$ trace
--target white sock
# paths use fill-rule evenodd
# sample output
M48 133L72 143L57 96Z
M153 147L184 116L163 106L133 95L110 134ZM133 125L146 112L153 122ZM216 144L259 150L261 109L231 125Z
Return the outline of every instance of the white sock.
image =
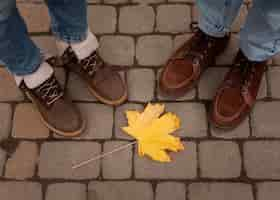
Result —
M43 62L35 72L31 74L26 75L21 77L24 81L27 87L31 89L35 88L41 84L49 78L51 77L54 72L53 68L46 62ZM20 80L19 79L18 75L15 79L16 79Z
M95 35L89 30L88 29L87 37L84 41L70 44L70 45L75 53L79 60L81 60L87 57L100 46L97 39ZM59 55L61 56L63 53L69 46L66 42L57 40L56 42L58 50Z
M69 44L61 40L56 39L56 42L55 40L58 52L58 56L62 56L65 51L69 46Z
M13 75L17 86L20 86L21 82L22 82L24 77L23 76L19 76L14 74L15 75Z

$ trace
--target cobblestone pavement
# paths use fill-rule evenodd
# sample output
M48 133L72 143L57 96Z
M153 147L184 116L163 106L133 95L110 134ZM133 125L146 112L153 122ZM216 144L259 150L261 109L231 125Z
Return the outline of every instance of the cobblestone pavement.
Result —
M178 99L165 98L159 95L157 80L160 69L175 48L192 35L191 25L197 21L197 11L193 0L89 0L89 25L98 36L101 44L100 54L109 63L125 66L124 74L127 79L129 88L129 101L119 107L109 107L98 102L90 95L85 86L74 74L68 73L57 67L56 72L62 84L69 89L74 99L88 120L87 130L81 137L73 139L60 138L52 133L39 121L38 114L28 100L19 92L8 73L0 67L0 144L0 198L4 200L16 200L21 199L38 200L159 200L280 200L280 125L279 121L280 105L280 56L275 56L269 63L270 67L263 81L261 90L253 113L235 130L225 133L210 126L207 120L207 110L215 89L228 69L237 50L238 42L238 32L245 19L250 2L245 2L237 19L232 26L233 37L227 50L206 73L198 86L185 96ZM121 132L120 127L125 124L123 111L127 109L140 109L149 101L166 103L168 110L175 112L182 118L182 129L176 133L184 140L185 151L172 156L175 160L170 164L159 164L137 156L135 149L129 149L86 166L75 171L71 170L72 163L80 161L102 152L108 151L120 145L127 144L131 139ZM33 40L47 52L56 53L54 39L50 36L48 11L42 1L38 0L31 2L21 0L18 5L26 20Z

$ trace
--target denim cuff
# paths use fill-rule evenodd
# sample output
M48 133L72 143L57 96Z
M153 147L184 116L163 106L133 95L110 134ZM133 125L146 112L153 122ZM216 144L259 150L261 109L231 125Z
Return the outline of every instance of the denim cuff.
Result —
M43 57L38 48L32 55L32 59L31 57L28 65L16 63L18 64L14 66L11 66L7 65L7 69L13 74L18 76L22 76L31 74L36 71L40 66L43 61ZM21 65L23 66L20 66Z
M224 26L216 24L211 23L207 18L201 16L199 19L198 27L205 33L213 37L224 37L228 31Z
M53 35L60 40L61 40L67 43L74 43L84 41L87 37L88 31L86 30L82 32L72 31L74 32L70 31L65 31L61 32L56 30L52 30Z
M265 61L269 59L273 56L280 52L280 40L275 40L266 44L266 46L262 45L258 45L254 44L248 40L244 40L241 36L240 47L240 48L244 54L249 60L254 61L260 62ZM267 46L270 46L273 48L267 48Z

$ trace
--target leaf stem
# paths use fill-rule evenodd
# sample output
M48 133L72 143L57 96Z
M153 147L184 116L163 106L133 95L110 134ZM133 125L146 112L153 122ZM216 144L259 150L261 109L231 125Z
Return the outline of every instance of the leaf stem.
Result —
M74 164L72 167L72 169L77 169L94 161L101 159L110 155L114 153L125 149L131 146L132 146L137 143L137 141L133 141L135 142L132 142L128 144L121 146L109 152L107 152L103 154L101 154L92 158L81 162L82 163Z

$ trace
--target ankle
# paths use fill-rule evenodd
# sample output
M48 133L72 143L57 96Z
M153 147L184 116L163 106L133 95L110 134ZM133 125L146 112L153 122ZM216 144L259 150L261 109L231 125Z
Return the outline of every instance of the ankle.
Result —
M58 49L59 56L62 56L65 51L68 47L71 47L73 50L78 59L81 60L87 57L93 53L99 46L98 40L97 39L95 35L89 30L88 31L87 38L83 41L69 44L65 42L60 40L56 40L56 44Z
M23 80L28 88L31 89L33 89L39 86L40 85L52 76L54 72L53 68L46 62L43 62L36 71L31 74L23 76Z

